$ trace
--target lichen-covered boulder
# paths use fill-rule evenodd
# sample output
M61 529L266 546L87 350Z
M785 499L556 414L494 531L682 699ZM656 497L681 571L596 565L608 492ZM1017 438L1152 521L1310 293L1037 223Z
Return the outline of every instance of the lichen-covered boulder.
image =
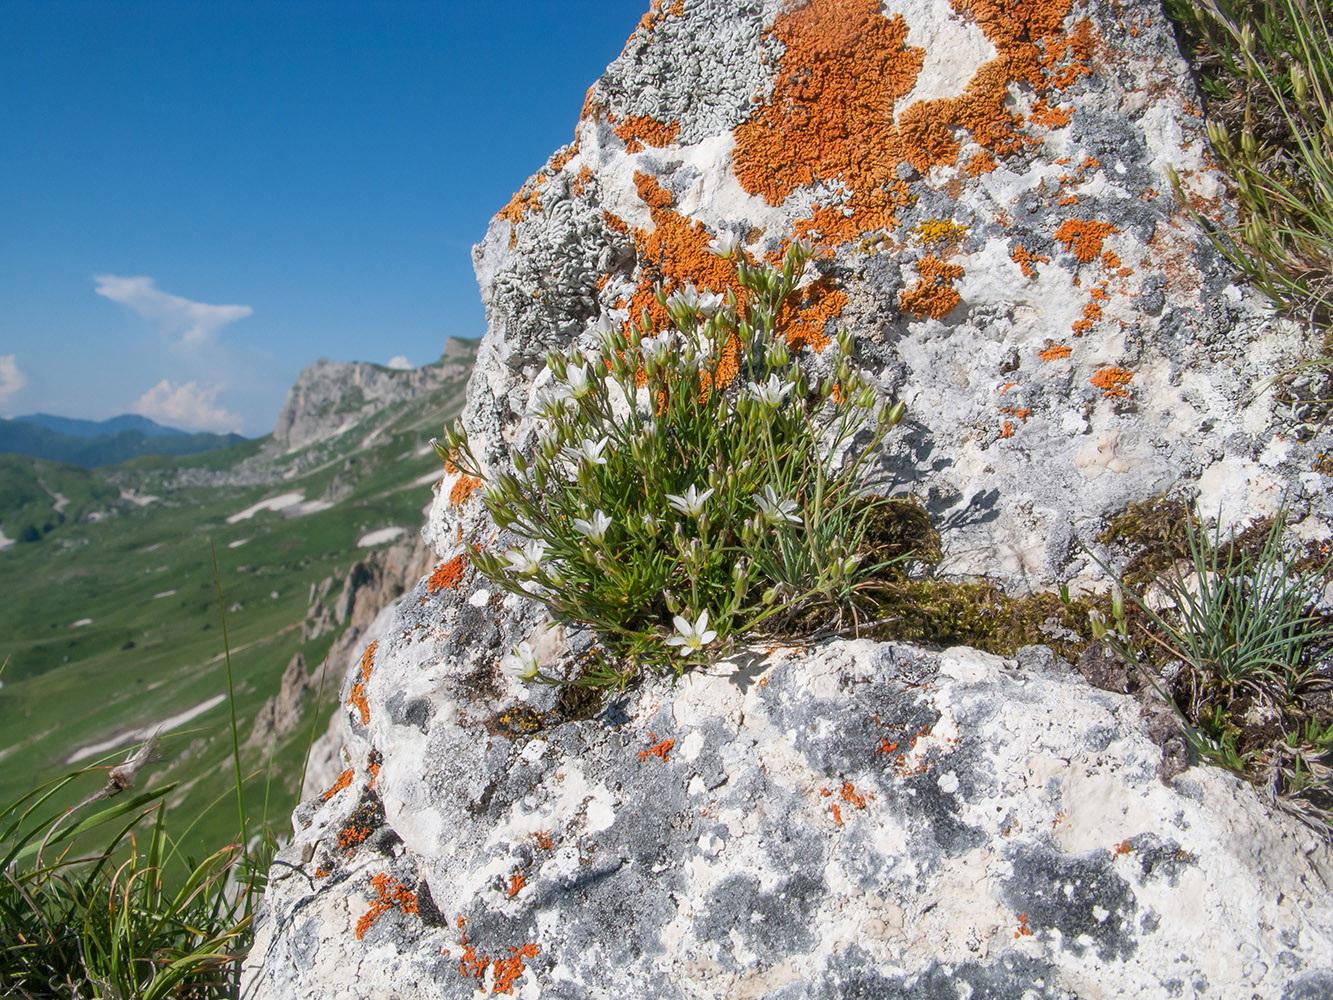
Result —
M682 3L657 5L641 22L622 55L590 90L573 143L556 153L495 218L474 256L490 323L469 396L468 429L500 460L508 444L519 443L544 351L590 337L595 319L663 316L653 291L690 281L718 292L735 284L733 268L706 251L715 234L737 235L752 258L775 258L791 238L817 243L823 253L787 332L812 367L837 328L847 326L884 390L906 401L910 418L892 439L896 482L923 497L945 533L945 571L980 574L1016 587L1043 587L1095 569L1080 553L1104 515L1186 480L1200 484L1204 508L1231 518L1272 512L1283 499L1303 514L1327 505L1317 454L1264 380L1304 350L1296 329L1273 321L1262 298L1236 287L1232 273L1174 195L1168 170L1175 170L1190 207L1221 221L1228 212L1183 60L1157 1L813 0L803 3ZM434 529L442 552L452 523L443 510Z
M396 609L379 617L343 686L344 770L296 812L294 838L275 864L243 986L251 998L465 996L483 990L528 997L1318 997L1333 991L1333 864L1326 843L1223 771L1166 767L1130 699L1093 689L1042 646L1011 659L858 641L758 649L676 683L647 678L596 712L576 688L523 687L497 668L517 641L536 646L546 671L575 675L591 637L547 621L533 602L499 595L469 565L463 544L501 544L477 497L478 481L448 470L424 533L441 560ZM785 327L805 366L820 371L829 337L846 325L882 390L909 405L885 462L901 488L918 492L943 534L944 572L985 575L1014 590L1093 581L1100 570L1083 555L1109 512L1183 482L1232 519L1294 506L1306 536L1328 536L1319 434L1262 382L1300 352L1299 337L1233 279L1171 193L1170 167L1196 210L1220 220L1226 211L1170 27L1151 0L809 0L803 3L680 0L653 6L588 98L574 138L500 211L474 255L489 318L463 417L476 455L498 468L533 440L532 404L546 349L593 343L596 320L658 315L655 287L732 287L732 265L706 252L715 235L732 234L757 261L802 238L822 248Z
M1333 856L1313 832L1266 807L1254 790L1218 769L1193 768L1163 784L1158 749L1140 732L1134 700L1093 689L1037 646L1014 662L959 648L938 653L859 640L767 651L677 683L650 681L592 720L548 689L521 699L512 680L491 680L477 649L495 632L489 603L467 604L441 626L431 600L411 601L356 674L348 772L296 813L296 836L274 873L249 968L253 997L466 997L480 989L528 997L1316 997L1333 987Z

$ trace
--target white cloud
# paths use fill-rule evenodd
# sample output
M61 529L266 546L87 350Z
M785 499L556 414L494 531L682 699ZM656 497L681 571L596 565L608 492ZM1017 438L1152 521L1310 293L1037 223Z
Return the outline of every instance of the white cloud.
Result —
M242 418L214 405L214 400L221 388L201 389L194 381L178 384L163 380L147 391L130 407L131 411L167 425L181 429L240 433L242 426Z
M400 355L392 358L387 362L387 367L391 369L404 370L409 370L414 368L405 356Z
M210 341L223 326L252 315L253 307L241 305L215 305L196 302L159 290L151 277L122 277L107 274L95 276L96 293L130 308L146 318L157 320L169 334L179 335L182 346L197 347Z
M18 393L27 383L27 376L18 368L15 354L9 355L0 355L0 404L6 403L10 398Z

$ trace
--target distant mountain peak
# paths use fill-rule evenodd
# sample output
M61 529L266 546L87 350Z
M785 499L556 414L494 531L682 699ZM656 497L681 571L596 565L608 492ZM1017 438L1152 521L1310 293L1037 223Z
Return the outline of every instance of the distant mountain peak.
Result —
M37 413L11 418L17 422L29 423L59 433L82 438L89 438L128 431L137 431L149 437L186 435L188 432L159 424L149 418L136 414L123 414L99 421L64 417L43 413Z

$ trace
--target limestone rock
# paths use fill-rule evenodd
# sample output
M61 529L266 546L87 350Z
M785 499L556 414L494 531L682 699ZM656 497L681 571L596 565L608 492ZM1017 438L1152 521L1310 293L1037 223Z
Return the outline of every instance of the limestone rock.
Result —
M404 613L353 674L347 772L297 811L295 840L280 857L294 863L309 854L303 874L277 868L250 963L252 997L465 996L511 982L517 997L823 997L956 995L1073 997L1288 996L1303 983L1333 983L1333 856L1311 831L1268 808L1252 789L1218 769L1194 768L1165 785L1156 777L1161 753L1138 728L1132 699L1091 689L1069 668L1040 674L965 648L933 653L897 645L842 640L814 649L782 649L679 682L651 681L594 720L569 721L548 689L523 697L482 658L399 635L403 626L426 628L430 613ZM464 616L454 628L474 627L486 615Z
M424 532L440 563L401 602L366 628L340 695L341 771L296 810L294 839L274 868L243 987L252 998L470 996L479 989L525 997L1270 997L1294 1000L1333 991L1333 865L1327 844L1223 771L1185 765L1164 716L1089 683L1050 653L1006 661L961 649L941 652L854 641L769 649L673 685L647 678L591 719L576 693L523 687L498 671L500 656L525 639L556 674L572 675L590 637L546 621L535 604L494 594L467 564L462 542L502 545L466 476L444 478ZM822 245L788 337L817 374L829 336L846 324L884 392L909 404L884 460L898 487L921 495L942 533L946 572L984 575L1016 590L1097 583L1101 571L1083 553L1110 512L1179 484L1198 485L1204 507L1232 519L1269 512L1284 497L1315 536L1328 537L1329 496L1310 462L1329 442L1261 387L1302 349L1295 330L1242 288L1171 194L1168 167L1206 217L1227 216L1183 61L1156 0L888 0L695 0L655 4L589 96L575 134L494 219L473 256L489 318L463 415L475 452L497 469L533 441L532 407L546 350L595 345L594 323L652 312L655 285L727 289L735 276L705 249L716 234L734 234L757 260L802 237ZM1108 664L1087 661L1082 669L1112 686Z
M273 434L275 441L292 450L338 434L388 405L422 395L440 387L449 380L461 377L469 370L470 346L450 337L443 357L439 363L414 369L393 369L366 362L341 362L322 359L302 370L289 392L277 419Z

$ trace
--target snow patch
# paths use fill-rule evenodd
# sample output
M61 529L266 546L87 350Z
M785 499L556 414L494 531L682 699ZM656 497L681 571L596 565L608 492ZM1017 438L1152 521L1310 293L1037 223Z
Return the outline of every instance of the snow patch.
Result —
M175 595L178 591L175 589L170 589L155 594L153 597L154 600L169 597Z
M379 545L397 538L406 532L406 528L399 526L391 526L365 534L357 542L358 547L367 547Z
M69 627L74 628L82 627L90 625L93 623L93 619L89 618L82 618L71 623Z
M141 507L157 501L160 499L157 495L138 494L133 491L122 488L120 492L120 499Z
M232 524L251 518L257 513L263 510L269 510L280 511L301 503L304 499L304 492L289 492L264 500L228 517L225 523Z
M115 748L121 745L141 742L148 739L157 731L166 732L191 720L216 706L225 700L226 695L220 693L191 708L158 722L123 733L101 742L82 747L64 761L68 765Z

